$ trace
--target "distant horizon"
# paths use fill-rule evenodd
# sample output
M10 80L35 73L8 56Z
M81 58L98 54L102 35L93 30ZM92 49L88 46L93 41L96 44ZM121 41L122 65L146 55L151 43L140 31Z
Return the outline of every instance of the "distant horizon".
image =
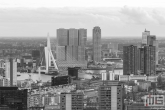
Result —
M125 38L128 39L126 38L133 39L142 39L142 36L101 36L102 39L115 39ZM10 39L15 38L35 38L33 39L37 38L35 39L40 38L47 38L47 36L0 36L0 38L12 38ZM165 36L156 36L156 39L160 39L164 38L165 40ZM87 39L92 39L92 36L87 36ZM58 38L55 36L48 36L51 38ZM121 39L121 40L122 40L123 39Z
M151 32L151 35L161 36L165 36L165 30L164 32L165 26L165 0L137 0L139 1L133 0L106 0L102 1L96 0L58 0L60 1L52 0L0 0L0 31L0 36L20 36L24 35L29 36L45 36L49 32L51 36L56 36L56 29L63 28L67 29L72 28L78 29L83 28L87 29L87 36L92 36L92 31L95 26L99 26L101 29L101 35L104 36L136 36L141 36L145 29Z

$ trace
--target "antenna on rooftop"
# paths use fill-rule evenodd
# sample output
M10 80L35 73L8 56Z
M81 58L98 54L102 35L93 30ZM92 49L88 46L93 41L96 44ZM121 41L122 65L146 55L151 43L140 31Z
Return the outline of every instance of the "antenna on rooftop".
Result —
M145 32L147 32L146 28L145 27Z

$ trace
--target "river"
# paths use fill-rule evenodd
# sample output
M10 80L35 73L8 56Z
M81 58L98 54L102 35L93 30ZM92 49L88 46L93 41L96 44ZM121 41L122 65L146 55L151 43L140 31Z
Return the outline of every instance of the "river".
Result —
M81 78L87 79L91 79L94 74L98 74L107 71L105 70L86 70L83 72L79 72L78 77ZM36 73L21 73L20 76L17 77L17 80L24 80L29 78L30 75L32 77L30 78L34 81L39 80L39 75ZM41 74L41 78L42 82L52 81L51 80L52 75L49 75ZM121 73L120 72L119 70L119 73L116 72L118 71L114 72L118 74L122 74L122 70ZM92 74L85 74L87 73L94 73ZM67 72L64 73L67 74Z

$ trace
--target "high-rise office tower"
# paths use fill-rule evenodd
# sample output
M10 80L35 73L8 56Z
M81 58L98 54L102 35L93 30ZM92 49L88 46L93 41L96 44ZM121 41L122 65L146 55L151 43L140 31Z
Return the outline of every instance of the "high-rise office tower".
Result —
M17 84L17 64L16 59L11 58L8 60L6 60L5 65L5 76L8 80L9 78L10 84L10 86L16 86Z
M101 31L100 27L97 26L93 28L93 60L96 62L100 62L101 60Z
M155 54L156 54L155 50L155 46L144 46L144 73L147 75L151 75L155 74L155 70L156 66L155 63L156 65L155 60Z
M85 49L87 38L87 30L85 29L79 29L78 34L78 39L79 37L78 41L79 39L78 45L79 43L78 50L78 61L85 61Z
M155 46L154 45L155 40L156 42L156 36L154 35L148 35L147 38L147 45Z
M85 60L85 50L87 35L87 30L85 29L72 29L74 28L68 29L64 29L60 28L62 29L57 29L57 61L59 68L76 67L74 66L81 67L86 67L87 65L86 61Z
M69 41L68 30L69 29L65 29L61 28L59 29L57 29L57 42L58 46L68 46L69 43L68 39Z
M138 49L138 59L137 57L138 61L137 59L138 63L138 71L140 74L151 75L155 74L156 62L156 57L155 59L156 53L156 48L157 47L153 46L149 45L151 46L145 46L141 48Z
M77 29L72 28L68 30L69 32L69 40L68 38L69 42L69 46L78 46L78 29Z
M145 61L144 56L145 58L144 52L144 48L138 48L137 61L137 66L138 74L144 74L144 67L145 69L144 63L144 59Z
M142 45L147 45L147 36L151 35L150 34L150 31L147 31L146 28L144 32L142 32Z
M142 44L141 48L138 48L138 71L140 74L144 74L149 75L155 74L155 67L157 63L158 65L158 43L156 39L156 36L154 35L150 35L150 31L145 30L142 34Z
M83 110L84 105L83 102L83 96L84 98L83 93L61 93L60 100L61 101L60 104L60 110Z
M142 34L142 46L146 46L144 45L148 46L152 45L150 46L155 46L156 47L156 51L154 52L156 52L155 59L157 65L158 63L158 49L159 51L158 47L159 49L158 42L156 39L156 36L154 35L150 35L150 31L147 31L145 28L145 30Z
M99 110L123 110L123 85L121 84L117 81L103 81L103 83L104 84L100 85L99 90L99 103L98 101L99 105Z
M124 46L123 49L123 74L126 75L135 74L133 75L137 74L137 68L138 64L137 59L137 46L129 45L131 46Z

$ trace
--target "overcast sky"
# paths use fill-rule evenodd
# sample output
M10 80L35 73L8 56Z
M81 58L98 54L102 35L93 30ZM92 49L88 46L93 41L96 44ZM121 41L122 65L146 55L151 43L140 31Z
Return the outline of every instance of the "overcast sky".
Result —
M84 28L88 29L88 36L92 36L92 28L95 26L100 26L102 30L102 36L141 36L141 35L145 28L151 32L151 34L158 36L165 36L165 0L0 0L0 36L46 36L49 31L50 36L56 36L56 29L61 28Z

